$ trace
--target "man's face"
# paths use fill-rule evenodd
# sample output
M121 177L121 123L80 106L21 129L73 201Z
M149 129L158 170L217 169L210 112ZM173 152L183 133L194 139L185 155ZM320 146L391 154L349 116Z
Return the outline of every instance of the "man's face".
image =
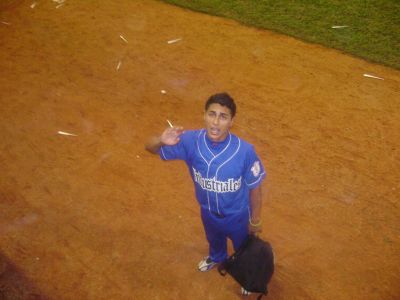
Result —
M233 123L233 119L231 115L231 112L229 108L216 103L212 103L208 108L204 116L205 123L205 127L207 131L207 135L211 141L217 142L221 142L226 138Z

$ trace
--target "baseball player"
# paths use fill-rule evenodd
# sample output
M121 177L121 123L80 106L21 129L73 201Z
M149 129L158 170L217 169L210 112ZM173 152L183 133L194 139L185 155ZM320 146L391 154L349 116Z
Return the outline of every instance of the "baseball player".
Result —
M146 145L146 149L152 153L157 154L164 160L185 160L194 183L196 197L201 209L201 216L209 246L209 254L198 265L199 271L207 271L227 258L227 238L231 240L236 251L249 234L261 232L261 216L262 199L261 194L261 183L266 175L263 166L252 145L246 142L230 132L236 110L235 101L226 93L222 93L211 96L206 103L204 117L205 129L183 131L182 127L169 127L158 137L152 138Z

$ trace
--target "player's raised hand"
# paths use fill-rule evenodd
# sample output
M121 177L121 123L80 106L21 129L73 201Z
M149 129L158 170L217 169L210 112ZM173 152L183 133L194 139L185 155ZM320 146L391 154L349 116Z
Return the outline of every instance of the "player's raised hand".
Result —
M172 124L170 128L165 129L161 136L156 136L151 138L145 145L145 149L150 152L154 154L158 154L160 150L160 148L164 145L173 145L177 144L180 140L180 135L184 132L182 127L173 127Z
M166 145L174 145L178 143L180 139L180 135L184 132L182 127L170 127L166 129L165 129L160 138L162 143Z

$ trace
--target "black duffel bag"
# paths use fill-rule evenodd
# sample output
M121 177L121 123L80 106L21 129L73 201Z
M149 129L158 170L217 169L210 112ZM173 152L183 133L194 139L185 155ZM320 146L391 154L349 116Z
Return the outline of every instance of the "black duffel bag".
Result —
M267 295L268 291L268 284L274 272L274 256L272 248L270 244L254 235L249 235L249 237L235 253L219 265L218 270L221 275L225 276L228 272L246 291L254 293L261 293L258 299L261 299L262 295Z

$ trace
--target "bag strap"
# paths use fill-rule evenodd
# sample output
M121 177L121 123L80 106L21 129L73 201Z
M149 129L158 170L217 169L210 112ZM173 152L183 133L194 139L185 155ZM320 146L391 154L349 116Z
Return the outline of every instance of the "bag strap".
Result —
M268 289L265 293L260 293L260 294L257 298L257 300L261 300L261 298L265 295L266 297L268 293Z
M226 276L227 272L225 268L224 269L223 264L220 264L218 267L218 272L221 274L219 275Z

